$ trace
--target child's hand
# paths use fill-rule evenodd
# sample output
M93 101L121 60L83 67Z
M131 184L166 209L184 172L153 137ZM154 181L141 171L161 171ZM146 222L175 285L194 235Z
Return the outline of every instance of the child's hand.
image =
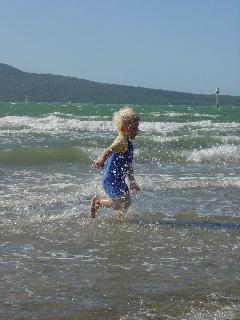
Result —
M104 166L104 164L107 159L112 153L113 152L112 149L108 148L104 150L102 154L97 160L93 161L92 166L90 167L95 168L103 168Z
M104 161L103 163L101 159L98 159L96 160L92 163L91 168L103 168L104 165Z

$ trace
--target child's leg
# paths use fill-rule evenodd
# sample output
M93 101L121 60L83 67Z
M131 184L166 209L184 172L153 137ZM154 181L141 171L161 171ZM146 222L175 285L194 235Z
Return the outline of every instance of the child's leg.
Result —
M113 206L113 200L109 199L99 199L95 194L91 200L91 208L90 206L91 216L93 218L95 218L97 211L98 210L99 206L103 206L107 208L112 208Z
M119 210L123 213L127 210L130 205L131 201L130 196L129 194L124 194L126 195L117 198L113 200L113 207L115 210Z
M91 207L90 209L92 218L95 218L99 206L102 206L108 208L112 208L115 210L119 210L123 212L129 207L131 200L130 202L130 198L129 194L126 194L126 195L119 197L113 200L111 199L106 198L104 199L99 199L96 195L92 198L91 203Z

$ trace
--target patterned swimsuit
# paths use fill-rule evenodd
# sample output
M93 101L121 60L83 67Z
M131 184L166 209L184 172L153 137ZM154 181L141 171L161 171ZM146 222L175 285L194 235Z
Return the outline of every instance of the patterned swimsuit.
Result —
M129 193L128 185L126 183L125 178L129 171L129 167L130 167L133 160L133 147L132 143L123 136L119 136L114 142L111 148L113 152L106 161L104 165L103 174L103 179L102 181L104 190L108 195L111 199L117 198Z

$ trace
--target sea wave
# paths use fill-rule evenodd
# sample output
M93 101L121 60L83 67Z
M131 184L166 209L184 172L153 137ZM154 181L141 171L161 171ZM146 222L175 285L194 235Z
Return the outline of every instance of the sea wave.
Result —
M135 153L135 158L137 162L144 163L181 163L232 163L240 161L240 145L222 145L220 146L215 146L207 148L202 149L198 149L190 150L192 149L174 148L164 148L160 149L156 148L147 148L143 150L137 149Z
M194 150L188 153L186 160L190 162L200 163L215 162L227 163L232 162L238 162L240 159L240 146L232 145L220 145L222 146L217 146L210 148L198 150Z
M151 148L166 148L185 149L195 149L212 148L213 146L226 145L240 145L240 138L236 136L202 135L190 135L184 134L186 135L173 135L169 136L155 135L147 135L139 136L136 141L136 145L143 148L151 145Z
M236 188L240 188L240 177L234 176L230 176L214 175L213 177L207 176L197 176L197 177L193 175L189 177L187 176L180 177L180 178L169 175L162 174L151 176L153 175L147 175L149 176L139 174L138 179L143 187L143 190L148 191L159 191L172 189L176 190L189 189L194 189L205 188L203 189L212 188L225 188L229 187Z
M7 116L0 119L0 130L24 130L26 133L35 131L38 132L47 132L51 131L52 133L61 131L62 132L70 131L74 130L89 131L108 131L114 130L112 123L109 121L100 121L82 120L82 118L60 117L53 114L45 117L38 118L25 116L20 117L16 116Z
M95 157L95 149L99 148L99 152L108 145L113 140L116 135L116 131L112 122L107 120L96 120L96 117L75 116L70 114L55 112L42 117L18 116L6 116L0 119L0 136L2 143L2 150L0 154L0 164L19 164L23 163L36 164L40 164L58 162L73 162L78 161L89 162L89 158L88 154L93 153ZM240 130L240 123L220 123L209 120L202 120L194 122L141 122L139 135L134 143L136 151L136 161L140 163L153 163L157 162L170 163L206 163L210 162L217 163L227 163L240 161L240 139L238 134Z
M43 165L57 163L78 163L87 164L91 163L92 159L96 159L102 151L104 147L94 146L89 147L85 144L81 147L77 146L51 147L31 147L1 150L0 153L0 165ZM143 164L147 163L158 164L171 164L175 163L184 164L197 163L201 164L208 163L235 163L240 161L240 145L224 145L215 147L197 150L193 150L170 148L164 148L160 149L156 147L140 148L136 148L134 159L136 163Z
M59 131L70 131L74 130L89 131L109 131L111 132L116 130L111 120L106 120L107 116L100 120L97 116L71 116L71 114L60 114L56 112L43 117L17 116L7 116L0 118L0 131L9 130L22 130L29 131L46 132L50 131L54 132ZM151 122L142 121L140 124L140 132L149 133L155 133L164 135L185 129L192 130L200 129L209 131L214 130L225 131L227 130L240 129L240 123L230 122L232 123L224 123L214 122L210 120L200 120L202 121L170 122Z
M42 165L58 163L78 163L89 164L91 161L87 150L85 150L75 147L70 148L66 147L67 148L34 148L20 149L0 150L0 165Z

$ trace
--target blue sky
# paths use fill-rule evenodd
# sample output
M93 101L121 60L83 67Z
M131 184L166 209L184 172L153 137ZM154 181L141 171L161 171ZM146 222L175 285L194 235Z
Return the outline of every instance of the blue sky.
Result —
M220 94L240 95L240 0L234 0L83 0L0 0L0 62L9 64L26 72L47 73L66 75L101 82L130 85L186 92L211 94L215 92L215 87L220 87Z

